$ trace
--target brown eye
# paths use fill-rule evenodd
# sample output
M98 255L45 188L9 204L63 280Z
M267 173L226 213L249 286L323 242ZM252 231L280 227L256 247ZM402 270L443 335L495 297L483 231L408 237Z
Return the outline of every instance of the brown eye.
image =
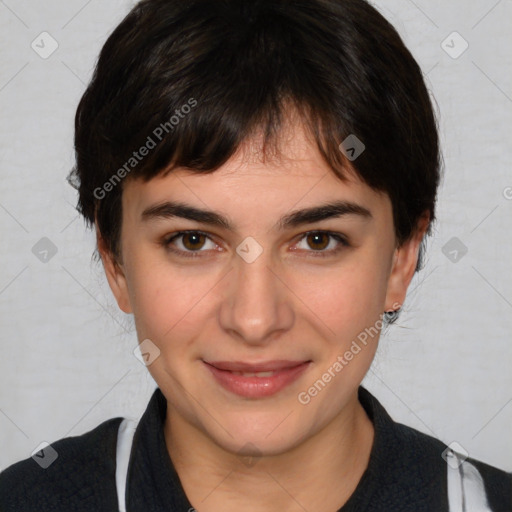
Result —
M189 257L191 258L212 256L212 251L217 251L221 252L221 250L216 244L208 233L204 233L199 231L182 231L165 238L161 241L162 245L171 253L180 257Z
M310 248L317 250L323 250L329 245L330 237L327 233L322 233L312 233L307 236L307 242Z
M189 250L198 250L202 248L205 244L206 236L200 233L186 233L182 235L182 243L185 248Z
M328 231L309 231L311 232L304 233L298 244L294 246L293 250L298 250L313 257L325 257L334 256L350 246L345 236L340 233L336 233Z

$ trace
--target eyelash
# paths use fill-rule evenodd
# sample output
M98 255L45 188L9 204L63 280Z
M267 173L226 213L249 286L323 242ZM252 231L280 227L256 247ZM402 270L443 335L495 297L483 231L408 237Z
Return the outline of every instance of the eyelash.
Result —
M323 234L328 236L337 241L339 244L337 248L326 251L327 250L320 250L316 251L312 250L308 251L314 257L326 257L334 255L350 245L345 238L341 234L323 230L313 230L303 234L297 243L314 234ZM197 230L190 230L188 231L181 231L167 237L162 241L162 245L169 251L179 255L180 257L193 258L202 257L199 253L208 251L199 250L195 251L185 251L173 248L171 245L173 241L188 234L194 234L203 235L213 242L211 236L205 232Z

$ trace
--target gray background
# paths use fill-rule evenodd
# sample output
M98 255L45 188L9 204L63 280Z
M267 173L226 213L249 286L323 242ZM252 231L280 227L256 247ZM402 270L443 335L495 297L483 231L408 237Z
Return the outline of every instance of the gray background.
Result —
M0 0L0 172L0 304L1 326L0 390L0 469L29 456L40 443L86 432L111 416L140 416L155 386L146 368L131 354L137 343L131 318L118 311L98 264L91 261L95 241L75 212L75 192L64 180L73 163L73 115L102 44L133 3L122 0L52 0ZM434 1L390 0L376 3L386 17L394 24L422 66L439 107L446 171L439 198L439 221L429 245L425 269L413 279L403 315L381 340L379 351L365 384L384 404L394 418L450 443L456 440L473 457L512 471L512 339L512 186L510 128L512 124L511 31L512 2L508 0ZM52 41L41 32L48 32L59 47L44 60L39 54L50 50ZM466 40L469 48L456 58Z

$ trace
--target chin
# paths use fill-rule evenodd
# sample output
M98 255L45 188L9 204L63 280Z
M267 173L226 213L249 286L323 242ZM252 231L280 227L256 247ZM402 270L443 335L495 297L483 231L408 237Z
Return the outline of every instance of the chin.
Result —
M258 415L246 414L242 425L235 420L231 421L226 418L222 425L225 429L217 430L208 434L216 439L216 443L228 452L244 457L255 457L279 455L292 449L307 438L307 432L298 430L296 425L283 420L287 415L266 415L258 420Z

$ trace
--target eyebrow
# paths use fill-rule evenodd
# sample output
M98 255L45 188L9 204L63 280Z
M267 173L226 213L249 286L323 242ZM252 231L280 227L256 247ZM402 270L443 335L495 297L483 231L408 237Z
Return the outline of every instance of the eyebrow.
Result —
M328 219L349 215L355 215L365 219L369 219L373 218L370 210L354 202L340 200L321 205L293 211L279 219L277 223L278 229L283 230L321 221ZM181 218L224 229L234 231L234 227L228 219L220 214L213 211L200 209L183 203L177 202L166 201L146 208L141 215L141 221L146 222L153 220L176 218Z

